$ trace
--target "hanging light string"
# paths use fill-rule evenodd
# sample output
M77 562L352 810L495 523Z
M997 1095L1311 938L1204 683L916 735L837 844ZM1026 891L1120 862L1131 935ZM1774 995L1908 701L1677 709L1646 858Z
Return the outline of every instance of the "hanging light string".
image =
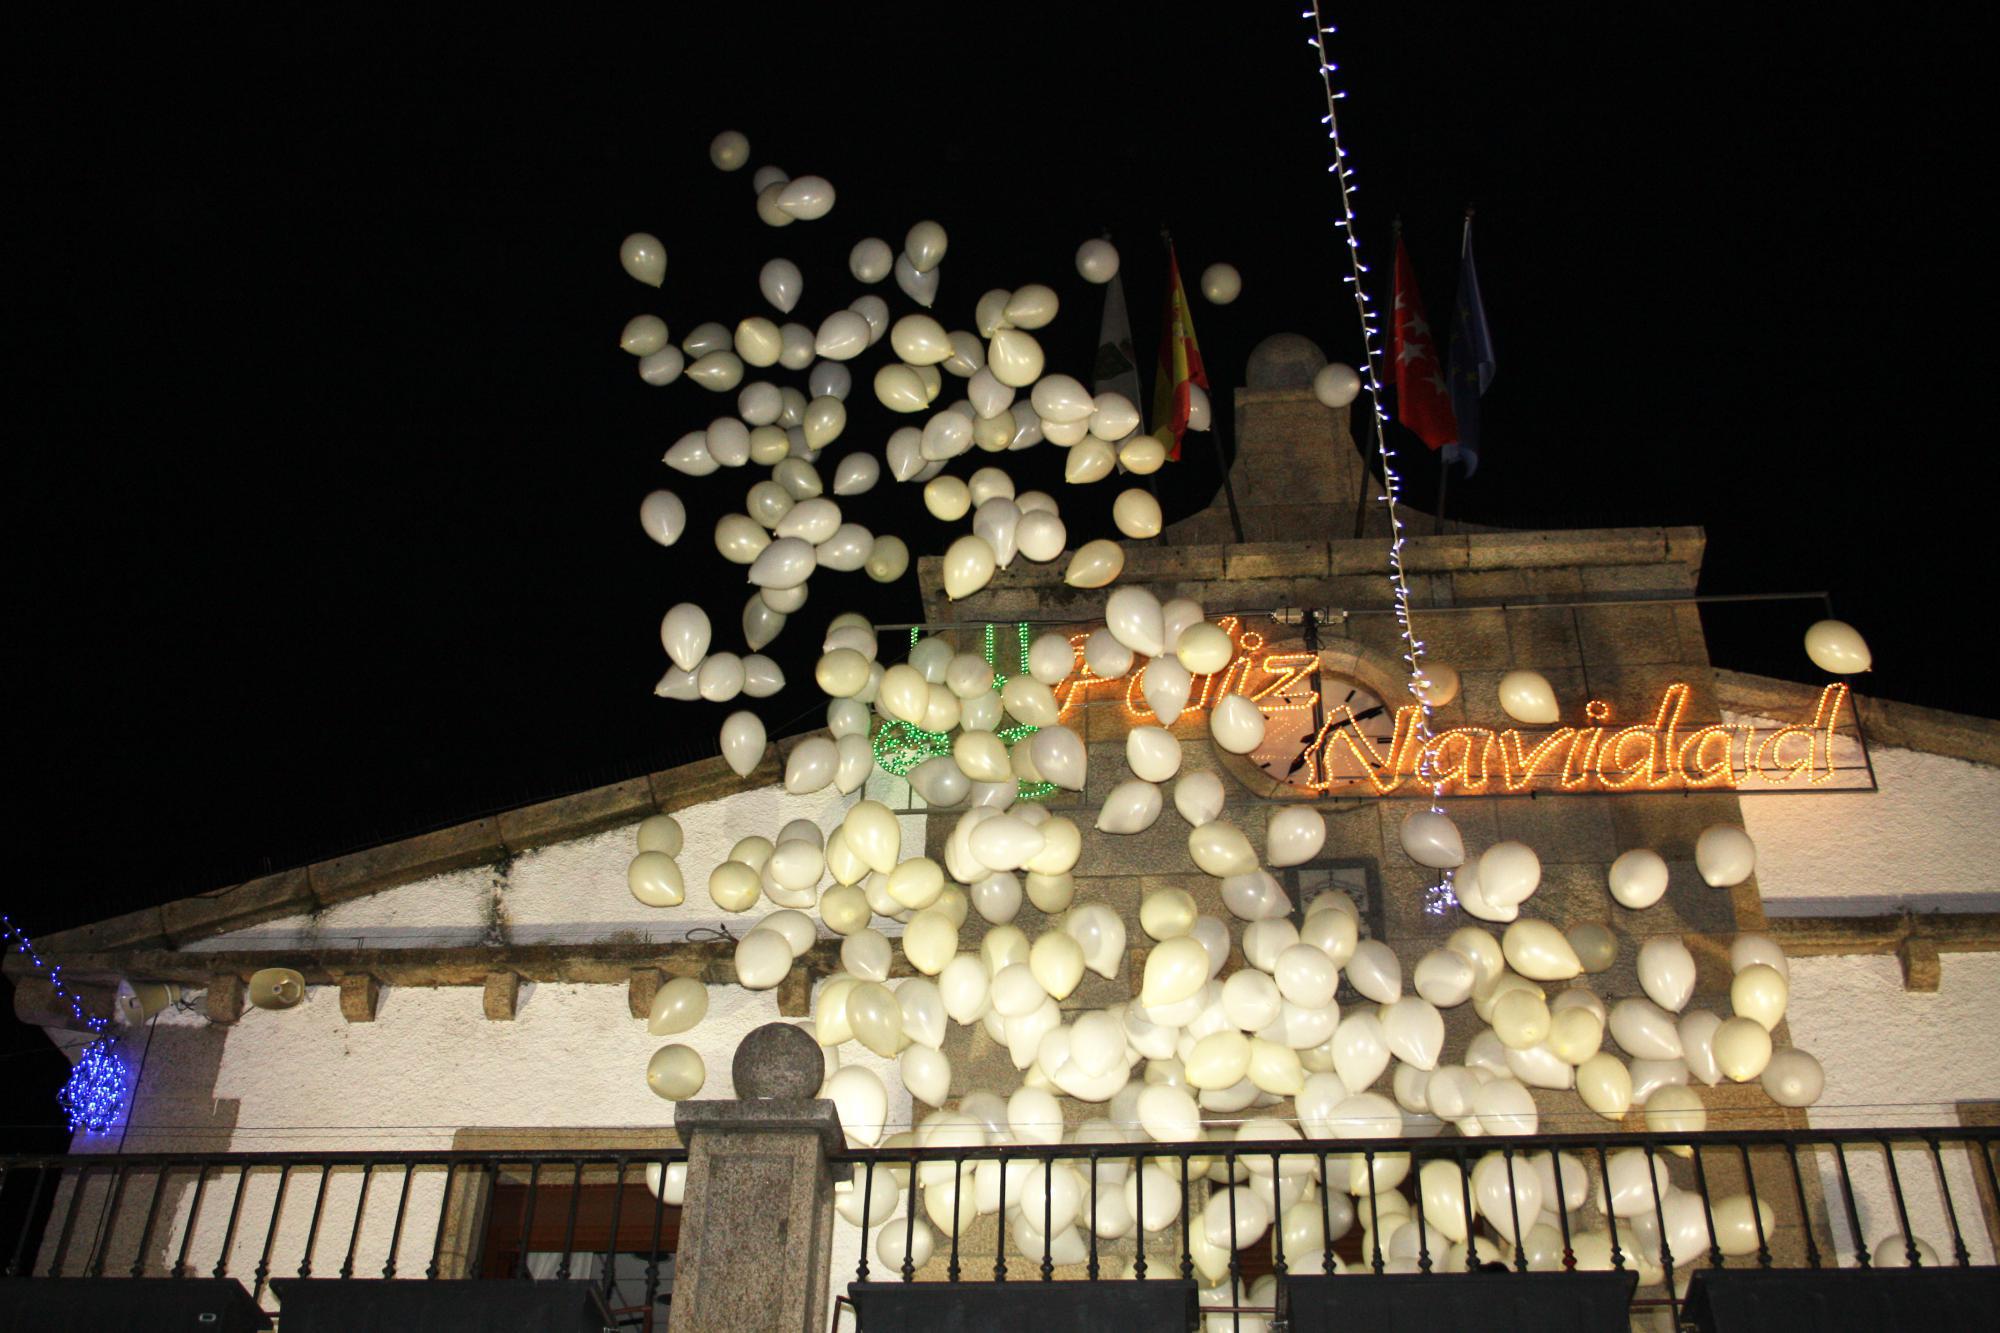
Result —
M86 1011L82 999L63 982L61 964L50 963L39 954L29 936L5 914L0 912L0 950L9 945L27 957L34 969L49 981L55 995L68 1005L74 1017L97 1037L81 1053L57 1099L67 1115L69 1130L85 1129L93 1133L103 1133L117 1121L124 1108L126 1093L126 1068L113 1052L115 1037L105 1035L111 1019Z
M1427 744L1432 738L1432 706L1426 697L1431 681L1423 665L1424 645L1414 632L1408 583L1403 558L1408 535L1398 510L1402 483L1385 428L1390 417L1385 407L1377 314L1366 289L1365 276L1370 270L1362 259L1353 198L1357 188L1338 129L1337 102L1346 96L1334 87L1333 74L1339 69L1325 50L1324 39L1336 30L1322 18L1319 0L1301 13L1314 27L1308 43L1315 49L1326 100L1325 124L1334 157L1328 171L1336 176L1341 212L1335 220L1345 239L1351 272L1342 281L1351 286L1363 335L1364 363L1362 378L1368 392L1376 452L1383 472L1384 498L1391 530L1389 565L1395 612L1414 695L1420 708L1419 731L1426 748L1420 752L1418 776L1432 784L1431 811L1442 813L1442 783ZM1447 870L1439 882L1427 889L1425 912L1439 916L1456 904Z

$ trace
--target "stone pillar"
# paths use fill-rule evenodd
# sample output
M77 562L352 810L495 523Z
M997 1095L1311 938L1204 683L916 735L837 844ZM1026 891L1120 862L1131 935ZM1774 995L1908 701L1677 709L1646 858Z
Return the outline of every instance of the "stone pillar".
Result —
M786 1333L821 1333L828 1325L828 1292L833 1216L832 1182L826 1159L844 1142L833 1102L812 1099L823 1078L823 1057L815 1041L799 1027L776 1022L756 1029L740 1043L731 1066L739 1101L685 1101L676 1107L675 1126L690 1151L669 1333L716 1333L752 1329Z

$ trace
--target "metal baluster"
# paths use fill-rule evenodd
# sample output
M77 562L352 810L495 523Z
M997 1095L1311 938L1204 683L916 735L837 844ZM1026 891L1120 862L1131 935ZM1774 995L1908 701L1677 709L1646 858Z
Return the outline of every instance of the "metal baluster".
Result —
M22 1229L5 1274L12 1277L21 1275L28 1238L33 1228L34 1220L39 1211L48 1181L56 1170L44 1164L36 1168L36 1184L23 1220Z
M603 1295L608 1305L616 1284L616 1263L618 1252L617 1241L622 1219L623 1190L629 1162L626 1155L620 1153L615 1159L616 1170L614 1184L612 1220L606 1251L607 1257ZM866 1230L864 1213L863 1239L865 1246ZM661 1184L663 1192L666 1184L663 1172Z
M382 1274L384 1279L394 1279L401 1238L416 1162L406 1162L400 1187L397 1208L392 1227L391 1244Z
M470 1264L465 1277L476 1278L484 1276L485 1260L493 1219L489 1217L482 1221L475 1212L474 1219L479 1223ZM481 1162L478 1169L485 1182L485 1212L491 1214L499 1180L499 1167L497 1159L487 1158ZM478 1200L471 1200L476 1205Z
M1996 1174L1994 1159L1993 1143L1989 1140L1975 1140L1969 1147L1976 1153L1984 1169L1992 1197L2000 1203L2000 1174Z
M918 1166L913 1148L909 1160L910 1181L905 1202L906 1214L906 1232L904 1252L901 1267L902 1278L906 1284L914 1279L914 1265L912 1255L915 1214L917 1208Z
M1241 1264L1240 1256L1235 1178L1236 1160L1233 1153L1225 1153L1225 1172L1228 1182L1225 1186L1229 1220L1229 1255L1228 1270L1230 1275L1232 1306L1242 1305L1240 1276ZM1232 1329L1240 1329L1240 1312L1232 1310Z
M1321 1195L1323 1236L1322 1276L1332 1276L1335 1272L1334 1239L1331 1226L1329 1197L1332 1187L1325 1152L1320 1152L1318 1156L1322 1186Z
M1953 1237L1955 1262L1961 1267L1969 1266L1970 1256L1962 1235L1937 1137L1932 1137L1927 1140L1930 1147L1941 1191Z
M1894 1148L1889 1140L1883 1138L1882 1142L1889 1177L1900 1223L1904 1234L1906 1253L1911 1268L1921 1267L1920 1253L1909 1221L1905 1199L1894 1157Z
M655 1215L644 1292L644 1301L647 1323L650 1328L653 1320L652 1311L657 1296L660 1259L660 1245L663 1226L667 1173L670 1163L663 1156L660 1160L661 1179L660 1188L655 1194Z
M868 1281L868 1254L872 1213L872 1197L873 1177L876 1172L876 1165L872 1160L861 1163L863 1175L863 1199L861 1234L859 1258L856 1271L856 1281L862 1283Z
M68 1248L79 1206L93 1168L86 1164L80 1168L65 1214L65 1218L47 1276L60 1276L62 1267L67 1257Z
M1272 1157L1273 1209L1273 1268L1278 1287L1282 1292L1288 1271L1288 1266L1283 1244L1283 1214L1274 1206L1279 1198L1279 1183L1281 1179L1281 1160L1275 1152Z
M249 1176L249 1167L243 1164L238 1171L238 1184L234 1192L231 1208L217 1260L211 1276L218 1279L225 1277L230 1253L232 1249Z
M1550 1153L1556 1190L1559 1224L1563 1246L1562 1268L1566 1272L1575 1272L1576 1259L1573 1251L1566 1199L1566 1178L1560 1149L1552 1147Z
M1595 1145L1600 1162L1600 1171L1604 1186L1605 1212L1609 1228L1610 1250L1613 1268L1619 1271L1624 1271L1623 1255L1618 1236L1617 1217L1611 1206L1610 1180L1608 1166L1608 1159L1604 1144L1601 1140ZM1468 1204L1468 1217L1471 1210Z
M1711 1267L1724 1268L1724 1259L1720 1249L1714 1222L1711 1192L1706 1179L1705 1168L1699 1143L1692 1146L1698 1193L1702 1201L1705 1222L1710 1238L1709 1258Z
M1096 1281L1099 1276L1098 1241L1097 1230L1098 1218L1097 1158L1094 1152L1087 1158L1089 1165L1090 1210L1090 1234L1087 1272L1089 1280Z
M1134 1210L1135 1220L1135 1251L1134 1280L1142 1281L1146 1279L1146 1261L1145 1252L1146 1230L1144 1224L1143 1192L1144 1188L1143 1171L1145 1164L1143 1157L1134 1156L1132 1170L1134 1175L1136 1202Z
M1373 1246L1373 1269L1378 1276L1384 1271L1384 1262L1381 1245L1382 1238L1379 1223L1379 1210L1378 1195L1375 1189L1374 1158L1372 1150L1364 1153L1365 1167L1370 1188L1369 1197L1371 1220L1370 1232Z
M1526 1272L1525 1239L1521 1230L1514 1168L1513 1151L1511 1147L1503 1148L1503 1160L1509 1184L1509 1205L1515 1256L1516 1272ZM1468 1224L1468 1247L1473 1244Z
M444 1236L450 1212L451 1193L456 1172L456 1163L447 1158L444 1164L444 1181L432 1254L426 1272L426 1280L435 1280L439 1277Z
M281 1167L267 1227L267 1233L259 1262L255 1270L251 1297L253 1301L259 1300L262 1287L268 1279L271 1269L270 1263L292 1165L284 1162Z
M1042 1182L1044 1198L1044 1252L1041 1265L1041 1277L1044 1282L1051 1282L1053 1273L1052 1252L1052 1200L1053 1192L1052 1181L1053 1159L1043 1157L1041 1164L1044 1173Z
M1472 1228L1475 1216L1469 1185L1469 1171L1465 1154L1462 1150L1454 1156L1460 1174L1463 1214L1467 1233L1466 1244L1466 1268L1468 1272L1477 1271L1478 1263ZM1377 1272L1382 1271L1378 1257Z
M1760 1267L1768 1269L1772 1266L1772 1258L1761 1217L1761 1206L1754 1176L1754 1170L1746 1143L1739 1143L1738 1148L1744 1171L1751 1205L1750 1210L1758 1241L1758 1262Z
M1413 1163L1415 1167L1413 1195L1419 1247L1419 1268L1422 1273L1429 1274L1434 1270L1428 1249L1428 1234L1422 1182L1422 1163L1417 1160L1419 1154L1413 1152Z
M297 1276L305 1279L311 1275L311 1262L323 1213L323 1205L330 1177L331 1165L322 1164L306 1244Z
M1845 1210L1857 1253L1858 1267L1865 1269L1871 1267L1867 1241L1863 1238L1855 1202L1855 1196L1844 1150L1844 1145L1837 1140L1833 1144L1843 1190Z
M341 1279L351 1280L358 1243L358 1237L364 1221L366 1201L372 1181L372 1175L376 1164L372 1161L363 1163L363 1173L357 1197L355 1216L350 1235L350 1243L339 1274Z
M1187 1156L1184 1151L1180 1156L1182 1231L1181 1277L1186 1282L1194 1279L1194 1268L1191 1257L1190 1238L1191 1214L1193 1210Z
M1799 1166L1796 1146L1788 1141L1785 1145L1801 1218L1808 1267L1816 1269L1822 1266L1813 1234L1813 1222L1805 1193Z
M117 1170L107 1208L101 1217L89 1260L86 1266L85 1276L100 1278L103 1274L103 1266L108 1255L113 1225L131 1168L129 1164L120 1164Z
M1660 1258L1671 1315L1677 1326L1680 1318L1681 1305L1674 1292L1674 1262L1668 1238L1668 1229L1664 1220L1663 1203L1653 1146L1649 1143L1644 1146L1648 1176L1654 1199L1656 1222L1659 1230Z
M187 1261L194 1232L198 1221L199 1213L212 1163L205 1161L198 1163L199 1168L196 1188L193 1196L181 1246L169 1275L176 1278L184 1277L187 1272Z
M572 1184L572 1197L566 1224L563 1255L558 1267L557 1280L568 1280L571 1272L571 1256L582 1189L584 1165L582 1158L578 1158L574 1165ZM664 1190L665 1183L663 1175L662 1186Z
M1006 1267L1005 1252L1007 1241L1007 1229L1005 1221L1006 1207L1007 1163L1004 1149L998 1158L999 1176L999 1208L997 1216L996 1235L995 1281L1004 1283L1006 1279Z
M533 1280L527 1262L531 1238L532 1223L537 1203L541 1157L530 1158L530 1173L524 1205L516 1277L522 1280ZM663 1193L665 1180L663 1171L662 1181Z
M959 1246L960 1220L962 1209L963 1158L953 1158L954 1171L950 1247L947 1269L948 1282L957 1283L960 1279Z

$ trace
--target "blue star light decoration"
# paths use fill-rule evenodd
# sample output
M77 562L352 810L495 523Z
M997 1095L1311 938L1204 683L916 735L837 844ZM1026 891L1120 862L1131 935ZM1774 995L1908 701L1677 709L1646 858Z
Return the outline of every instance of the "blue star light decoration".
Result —
M38 954L27 934L0 912L0 947L11 942L52 985L58 997L68 1003L73 1013L98 1038L85 1047L57 1099L66 1114L70 1132L82 1129L90 1133L105 1133L116 1123L126 1108L127 1070L115 1051L116 1038L104 1035L110 1021L85 1011L79 998L63 983L60 964L50 964Z

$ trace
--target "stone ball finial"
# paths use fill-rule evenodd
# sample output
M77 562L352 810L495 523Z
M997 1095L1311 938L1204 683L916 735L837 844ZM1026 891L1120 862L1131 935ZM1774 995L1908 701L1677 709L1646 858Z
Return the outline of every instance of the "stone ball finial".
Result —
M824 1080L824 1056L814 1038L799 1027L779 1021L758 1027L744 1037L736 1049L732 1063L732 1076L737 1099L812 1099Z
M1270 389L1310 388L1314 377L1329 361L1315 342L1301 335L1290 333L1276 333L1262 340L1250 353L1246 375L1247 388Z

